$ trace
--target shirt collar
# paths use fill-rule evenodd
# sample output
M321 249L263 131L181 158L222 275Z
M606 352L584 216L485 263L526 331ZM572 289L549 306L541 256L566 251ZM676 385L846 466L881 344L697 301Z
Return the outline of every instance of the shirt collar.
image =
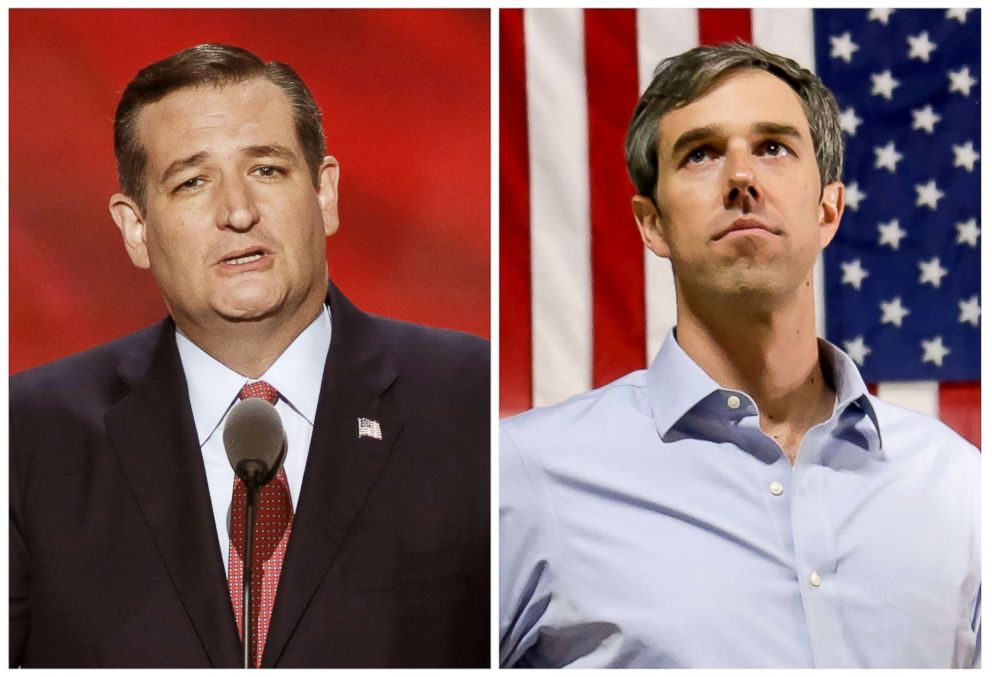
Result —
M872 423L881 442L881 432L876 413L869 397L869 391L861 376L859 371L853 360L842 350L825 339L819 338L818 345L821 363L826 365L833 378L833 384L837 397L834 413L842 412L852 405L862 409Z
M658 434L663 438L676 423L706 397L723 388L693 361L677 342L674 329L669 331L661 349L649 368L647 378L648 395ZM868 396L868 390L855 364L848 355L826 340L817 339L821 363L831 372L836 396L834 415L854 405L863 410L872 422L881 441L881 433L876 414Z
M176 329L176 341L186 379L194 421L201 446L209 439L237 398L238 393L245 384L257 380L264 380L278 390L283 399L313 426L325 363L331 340L330 308L324 305L324 310L283 352L259 379L250 379L234 371L211 356Z
M653 416L659 435L663 438L674 425L699 402L715 391L720 390L720 386L693 361L677 343L673 329L669 331L661 349L649 368L647 377L649 398Z

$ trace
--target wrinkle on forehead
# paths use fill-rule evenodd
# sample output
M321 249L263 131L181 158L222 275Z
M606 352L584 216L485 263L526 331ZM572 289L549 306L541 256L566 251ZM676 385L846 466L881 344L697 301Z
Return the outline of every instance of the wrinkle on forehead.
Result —
M689 129L700 127L719 127L730 130L743 125L750 129L755 123L790 126L799 131L803 141L812 146L812 139L808 121L800 97L785 81L766 71L758 69L748 69L732 73L721 79L701 97L664 115L659 122L660 135L659 152L665 159L673 156L673 140Z
M207 150L217 150L216 145L236 147L278 144L298 151L292 107L284 92L275 84L263 79L254 79L246 82L220 86L210 85L180 89L143 108L138 117L139 137L149 156L149 163L160 168L182 158Z

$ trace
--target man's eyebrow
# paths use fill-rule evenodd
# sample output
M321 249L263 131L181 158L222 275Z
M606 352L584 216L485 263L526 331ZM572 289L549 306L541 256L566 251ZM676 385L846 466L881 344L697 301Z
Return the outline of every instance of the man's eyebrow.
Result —
M252 158L273 157L291 161L298 157L291 149L281 144L273 143L241 147L240 152L245 155ZM206 151L202 151L188 157L177 160L170 164L163 173L160 179L160 183L166 183L176 174L188 168L204 161L210 154Z
M189 167L194 166L202 162L209 154L205 151L201 151L189 157L177 160L170 164L163 173L160 179L160 183L166 183L174 175Z
M695 144L704 139L724 134L725 128L721 125L708 125L688 130L679 136L672 147L671 155L674 157L678 156L686 148Z
M752 125L752 131L757 134L775 136L786 136L796 138L801 140L802 136L798 128L793 125L785 123L763 122L759 122Z
M288 161L295 160L297 157L293 150L281 144L276 143L257 145L242 147L239 152L249 157L257 158L264 157L273 157L283 159Z
M688 130L680 135L672 147L672 157L677 156L686 148L708 138L723 136L726 132L722 125L708 125ZM753 124L751 129L753 134L776 136L786 136L798 139L802 138L800 131L793 124L770 122L758 122Z

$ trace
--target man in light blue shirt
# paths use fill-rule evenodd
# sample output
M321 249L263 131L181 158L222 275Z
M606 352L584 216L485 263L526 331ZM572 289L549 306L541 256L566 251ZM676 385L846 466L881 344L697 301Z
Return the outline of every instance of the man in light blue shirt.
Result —
M500 663L505 667L967 667L980 661L979 455L976 449L936 420L885 403L870 395L852 360L815 334L813 264L838 228L843 212L842 147L836 102L817 77L788 59L740 43L695 49L661 63L635 111L627 136L627 164L638 192L632 203L645 247L673 262L679 320L651 366L594 391L502 423L500 481Z

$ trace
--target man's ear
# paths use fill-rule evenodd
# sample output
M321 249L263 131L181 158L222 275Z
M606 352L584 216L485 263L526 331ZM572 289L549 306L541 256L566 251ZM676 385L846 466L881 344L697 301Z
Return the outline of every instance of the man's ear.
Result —
M842 182L836 181L826 185L822 192L819 207L819 220L821 249L826 247L832 240L836 233L840 224L844 208L844 186Z
M339 227L338 206L338 185L340 169L338 162L334 157L329 155L324 157L319 170L317 192L323 220L325 236L333 235Z
M660 257L670 258L670 250L661 226L662 217L652 198L636 194L632 199L633 212L642 241L647 248Z
M142 269L148 269L150 265L146 243L146 221L141 209L132 199L122 193L114 193L110 199L109 208L111 215L122 235L128 255L135 266Z

